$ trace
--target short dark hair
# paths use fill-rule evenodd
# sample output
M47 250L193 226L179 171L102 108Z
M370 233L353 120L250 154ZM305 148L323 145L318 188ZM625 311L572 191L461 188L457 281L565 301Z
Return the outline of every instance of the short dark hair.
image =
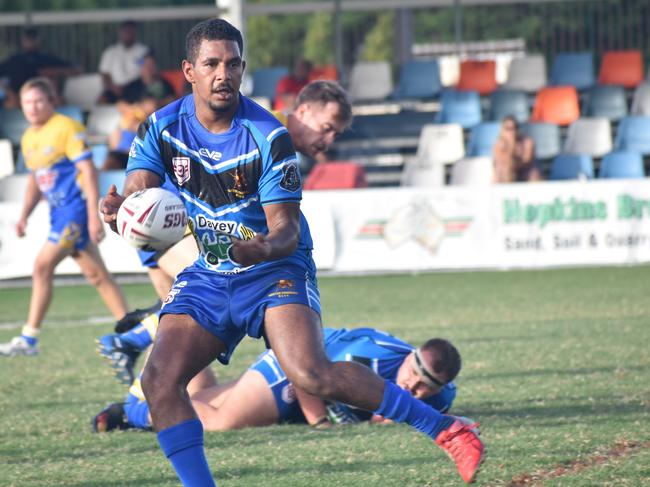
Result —
M331 102L338 104L339 108L338 119L348 125L352 122L352 110L351 103L347 94L343 88L336 82L328 80L317 80L309 83L301 89L298 95L295 103L295 107L307 103L318 103L324 105Z
M429 340L419 348L430 353L432 357L432 362L428 364L437 377L444 382L449 382L455 379L459 372L462 364L460 354L454 345L447 340L439 338L434 338Z
M23 37L28 39L35 40L39 38L39 31L37 27L33 26L25 26L22 31L22 35Z
M243 55L243 41L241 33L238 29L223 19L216 18L202 21L194 26L188 33L186 37L186 58L190 63L194 64L197 56L200 45L203 40L227 40L237 42L240 51Z
M127 20L120 23L119 27L120 29L125 28L130 28L137 29L138 27L138 23L134 21L130 20Z

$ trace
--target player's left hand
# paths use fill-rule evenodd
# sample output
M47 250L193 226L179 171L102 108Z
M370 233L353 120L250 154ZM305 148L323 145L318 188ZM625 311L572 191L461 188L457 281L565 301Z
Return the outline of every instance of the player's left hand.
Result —
M267 239L265 235L257 233L251 240L244 240L232 238L232 245L230 252L232 260L244 267L250 266L267 260L271 254L271 244Z

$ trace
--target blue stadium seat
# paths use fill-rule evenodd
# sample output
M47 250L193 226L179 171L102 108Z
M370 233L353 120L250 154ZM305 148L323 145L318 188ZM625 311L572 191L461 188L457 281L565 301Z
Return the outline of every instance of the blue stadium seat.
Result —
M530 113L527 96L524 91L514 90L498 90L491 95L490 100L490 120L500 121L507 116L512 116L520 123L526 122L529 118Z
M442 123L449 124L456 123L461 125L464 129L468 129L480 123L482 118L479 92L473 91L458 91L451 89L447 89L442 92L441 99L441 109L438 113L435 119L436 123Z
M614 146L614 150L628 150L637 151L645 156L650 154L650 116L635 116L633 117L627 117L621 120L617 130Z
M615 151L606 155L601 162L599 173L599 178L641 178L645 177L643 159L639 152L629 151Z
M586 155L560 154L553 159L551 167L550 180L565 180L585 178L588 179L593 179L594 174L593 167L593 160L591 156Z
M104 144L95 144L90 147L91 149L93 161L95 167L100 168L102 167L108 155L109 151L108 145Z
M560 130L558 125L545 123L529 123L521 126L521 131L531 137L534 142L534 146L535 158L539 160L551 159L559 154L561 150L561 143Z
M115 184L119 192L121 193L124 184L125 176L125 171L121 170L112 170L110 171L100 171L99 174L98 183L99 195L101 196L106 195L111 184Z
M398 99L425 99L437 97L440 93L442 89L439 66L435 58L430 60L415 60L407 62L402 67L398 86L393 94L393 98Z
M628 115L628 110L625 90L622 86L614 85L595 85L588 93L583 115L587 117L603 117L607 118L611 121L618 121Z
M553 66L551 72L550 85L558 86L567 85L573 86L578 90L585 90L592 87L595 83L593 56L592 52L566 52L564 53L559 53L555 56Z
M19 144L24 131L30 126L20 109L11 109L9 110L0 110L0 138L5 138L10 140L14 146L20 145Z
M73 105L67 105L56 108L56 111L61 114L65 115L83 124L83 114L82 110L79 106Z
M470 157L485 156L491 156L493 147L498 137L500 130L500 122L483 122L475 126L471 131L469 141L467 146L466 155Z
M257 69L253 74L253 89L251 97L265 97L271 100L275 100L276 86L280 79L289 74L288 68L284 67L272 67Z

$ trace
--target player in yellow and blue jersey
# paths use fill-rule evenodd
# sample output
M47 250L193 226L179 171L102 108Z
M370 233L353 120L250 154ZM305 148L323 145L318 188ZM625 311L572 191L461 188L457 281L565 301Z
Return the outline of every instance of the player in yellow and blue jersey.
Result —
M142 385L161 448L185 486L215 486L203 449L203 428L187 395L188 382L215 359L227 365L234 349L243 336L265 337L290 381L298 388L318 397L348 404L398 422L405 422L431 438L452 457L463 479L472 482L482 460L484 447L476 432L459 418L442 414L359 363L328 361L322 342L319 295L311 252L312 243L307 222L300 211L301 181L294 149L286 128L269 113L238 92L245 67L241 32L222 19L211 19L195 25L186 37L186 58L181 65L185 76L192 86L192 93L155 113L139 128L135 149L129 159L123 197L113 189L103 200L102 209L106 221L114 226L118 209L127 195L144 188L160 186L168 174L184 199L200 254L196 263L179 274L163 305L156 340L142 376Z
M23 112L30 126L22 137L21 148L26 166L30 171L22 210L16 229L18 236L23 237L26 232L28 218L42 197L46 199L50 208L50 233L34 264L32 291L28 318L21 335L0 346L0 355L35 355L38 351L37 342L41 324L51 299L53 274L56 267L65 257L72 256L89 282L95 286L110 311L116 319L122 318L128 309L122 293L105 267L97 246L104 235L103 225L98 213L98 199L97 176L86 141L86 134L83 125L70 118L55 112L55 91L48 78L35 78L25 82L20 91L20 99Z

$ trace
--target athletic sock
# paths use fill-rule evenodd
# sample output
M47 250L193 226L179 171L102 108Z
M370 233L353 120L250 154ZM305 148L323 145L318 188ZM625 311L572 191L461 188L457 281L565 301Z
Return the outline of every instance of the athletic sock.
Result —
M405 422L419 431L426 434L435 440L439 433L453 424L454 418L450 416L444 415L425 403L413 397L410 393L391 382L385 380L384 396L381 404L375 413L397 422Z
M124 408L127 418L128 423L135 428L144 429L151 429L151 423L149 417L149 410L148 403L143 400L138 400L133 396L130 395L125 404Z
M136 326L127 332L118 335L123 342L128 344L139 350L143 350L147 347L152 343L152 339L147 328L141 323Z
M203 429L201 423L198 419L192 419L167 428L158 433L158 440L162 450L171 463L183 485L187 487L205 487L216 486L206 460L203 444Z
M30 346L35 346L38 342L38 335L40 332L40 330L31 326L25 325L21 330L21 336L26 342Z

